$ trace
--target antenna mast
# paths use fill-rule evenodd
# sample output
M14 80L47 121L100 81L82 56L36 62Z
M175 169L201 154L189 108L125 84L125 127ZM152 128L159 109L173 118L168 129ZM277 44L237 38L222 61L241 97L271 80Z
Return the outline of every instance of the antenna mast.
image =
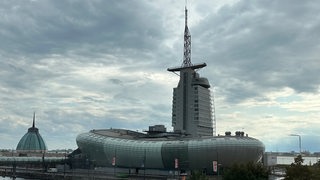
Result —
M187 67L192 66L191 59L191 35L188 28L187 21L187 8L185 5L185 23L184 40L184 57L182 67Z
M183 61L182 65L178 67L168 68L167 70L172 72L184 70L182 69L190 69L194 70L202 68L206 66L206 63L194 64L191 63L191 36L188 28L187 19L187 6L185 6L185 23L184 40L184 52Z

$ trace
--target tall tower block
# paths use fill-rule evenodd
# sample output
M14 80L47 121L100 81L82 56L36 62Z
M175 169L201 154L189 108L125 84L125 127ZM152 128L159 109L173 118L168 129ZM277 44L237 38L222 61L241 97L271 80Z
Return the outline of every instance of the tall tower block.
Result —
M210 85L207 78L200 77L200 75L195 71L206 66L206 63L196 64L191 64L191 36L188 28L187 21L187 8L185 8L185 20L184 43L184 53L183 62L180 67L168 68L168 71L173 72L180 71L180 79L177 87L173 89L172 119L172 125L174 129L174 132L189 135L196 137L201 136L213 136L214 131L213 126L212 105L211 100Z

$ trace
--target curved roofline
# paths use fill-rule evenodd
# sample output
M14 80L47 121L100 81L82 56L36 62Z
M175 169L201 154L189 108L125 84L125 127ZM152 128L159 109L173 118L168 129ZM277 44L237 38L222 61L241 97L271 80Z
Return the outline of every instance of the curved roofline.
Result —
M210 139L217 138L215 139L226 138L243 138L247 139L258 140L257 139L250 137L246 135L247 136L242 135L245 133L237 133L236 131L236 135L229 135L221 136L223 135L213 136L208 136L194 137L176 133L170 132L162 133L158 133L157 136L130 130L124 129L94 129L88 132L91 133L111 138L125 139L130 140L152 141L164 141L183 140L187 140L185 141L194 140L199 140Z

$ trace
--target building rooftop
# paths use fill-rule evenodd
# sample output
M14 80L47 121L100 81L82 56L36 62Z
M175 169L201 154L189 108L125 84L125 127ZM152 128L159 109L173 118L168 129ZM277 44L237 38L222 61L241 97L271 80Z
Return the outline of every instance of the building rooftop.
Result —
M153 134L139 132L125 129L97 129L99 130L94 129L89 132L99 135L105 136L111 138L117 138L130 140L134 140L155 141L162 141L183 140L195 140L212 139L212 136L208 136L196 137L188 136L184 134L180 134L171 132L157 133ZM231 135L231 132L226 132L226 135L223 135L215 136L215 139L224 139L233 138L250 139L254 139L243 133L245 132L236 131L235 135Z

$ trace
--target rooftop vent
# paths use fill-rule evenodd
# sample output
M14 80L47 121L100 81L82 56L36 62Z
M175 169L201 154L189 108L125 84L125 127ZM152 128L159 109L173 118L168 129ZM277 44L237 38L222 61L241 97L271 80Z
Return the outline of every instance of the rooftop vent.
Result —
M149 131L146 132L150 133L165 133L166 131L166 129L164 125L155 125L153 126L149 126Z
M235 132L236 136L240 136L243 137L244 136L244 132L242 131L237 131Z

